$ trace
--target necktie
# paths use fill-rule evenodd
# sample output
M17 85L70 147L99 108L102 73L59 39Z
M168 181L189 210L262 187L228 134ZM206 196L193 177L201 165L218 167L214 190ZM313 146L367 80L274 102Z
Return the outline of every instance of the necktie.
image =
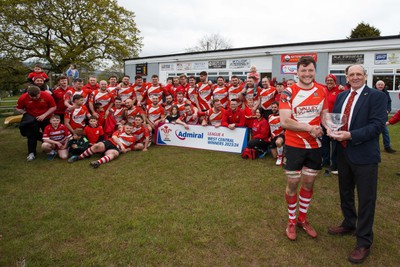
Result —
M350 96L345 107L344 112L345 117L346 115L347 121L341 128L341 131L346 131L350 130L348 128L350 117L350 113L353 102L355 97L357 93L356 91L352 91ZM343 147L346 147L347 145L347 141L342 141L341 143Z

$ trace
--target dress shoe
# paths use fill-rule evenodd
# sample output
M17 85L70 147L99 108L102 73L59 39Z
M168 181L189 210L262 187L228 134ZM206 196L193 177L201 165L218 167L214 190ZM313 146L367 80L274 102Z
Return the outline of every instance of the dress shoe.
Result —
M400 176L400 172L397 172L396 175L399 176Z
M384 150L388 153L394 153L397 151L395 150L390 147L386 147Z
M370 248L368 247L358 247L354 249L349 256L348 259L351 263L361 263L367 258L370 253Z
M354 234L354 230L353 228L349 228L341 226L333 226L328 228L328 233L332 235L350 235Z

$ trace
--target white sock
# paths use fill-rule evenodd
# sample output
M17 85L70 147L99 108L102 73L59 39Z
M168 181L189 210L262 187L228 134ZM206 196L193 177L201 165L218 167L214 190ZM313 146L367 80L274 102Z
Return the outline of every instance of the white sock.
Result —
M281 157L283 153L283 147L277 147L277 153L279 157Z

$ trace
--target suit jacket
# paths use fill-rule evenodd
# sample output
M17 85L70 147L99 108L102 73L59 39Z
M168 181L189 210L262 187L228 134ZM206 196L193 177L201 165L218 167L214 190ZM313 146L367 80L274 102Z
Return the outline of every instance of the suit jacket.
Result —
M379 136L385 126L387 115L386 109L387 105L387 100L385 94L377 90L372 89L367 86L365 86L360 95L353 110L349 131L350 131L352 140L348 140L345 152L352 164L374 164L380 162ZM351 90L346 90L338 95L333 109L333 113L341 113L342 107L344 102ZM341 145L337 142L338 145Z

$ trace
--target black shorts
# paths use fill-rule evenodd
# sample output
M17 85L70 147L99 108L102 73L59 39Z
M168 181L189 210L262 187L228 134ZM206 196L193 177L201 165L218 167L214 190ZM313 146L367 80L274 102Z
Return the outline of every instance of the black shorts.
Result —
M285 137L284 134L280 134L282 135L278 135L274 137L271 141L270 146L271 149L277 148L276 141L279 137L283 139L283 145L285 141Z
M322 170L322 161L321 148L311 149L298 148L284 145L285 164L284 169L290 171L298 171L305 167L315 170Z
M120 153L120 149L116 146L110 141L109 140L105 140L101 142L103 143L105 147L105 151L104 152L108 150L115 150L119 153Z

